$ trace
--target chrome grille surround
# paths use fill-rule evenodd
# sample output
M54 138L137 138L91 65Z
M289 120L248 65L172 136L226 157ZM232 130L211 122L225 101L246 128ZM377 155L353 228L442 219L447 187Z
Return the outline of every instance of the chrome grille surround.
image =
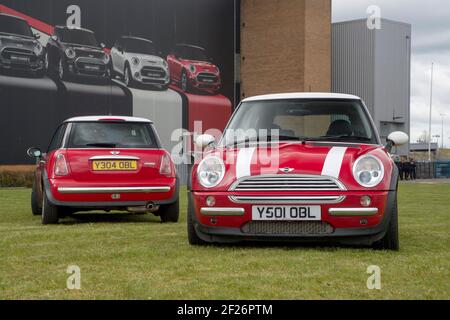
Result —
M242 232L247 234L266 235L277 235L308 236L330 234L334 233L334 229L329 223L322 221L297 221L293 222L279 221L250 221L242 226L241 229Z
M301 191L345 191L346 189L344 185L338 180L332 177L317 175L278 174L280 175L265 175L245 177L240 179L233 183L229 190L232 191L288 191L292 192Z
M345 196L337 196L333 195L327 196L264 196L258 195L256 196L229 196L230 200L235 203L246 204L336 204L341 202L345 200Z

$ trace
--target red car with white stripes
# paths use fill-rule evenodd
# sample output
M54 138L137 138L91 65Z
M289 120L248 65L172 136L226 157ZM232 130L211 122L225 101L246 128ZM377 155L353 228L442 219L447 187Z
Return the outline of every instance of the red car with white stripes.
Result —
M31 199L32 211L34 215L42 215L42 224L55 224L61 218L80 211L102 210L109 211L119 210L134 213L153 213L161 218L162 222L177 222L179 217L178 181L175 166L168 152L162 148L159 138L152 122L148 119L127 117L107 116L75 117L64 121L57 129L45 154L37 148L30 148L28 152L29 156L37 158L37 165Z
M333 94L296 93L260 96L245 99L237 109L219 142L215 144L213 136L203 135L196 140L198 146L205 149L202 160L194 165L189 184L188 221L189 242L195 246L211 242L266 241L296 241L367 245L376 248L395 250L399 249L398 232L397 193L398 171L389 154L392 147L408 143L408 136L401 132L392 132L384 146L369 113L361 99L353 95Z

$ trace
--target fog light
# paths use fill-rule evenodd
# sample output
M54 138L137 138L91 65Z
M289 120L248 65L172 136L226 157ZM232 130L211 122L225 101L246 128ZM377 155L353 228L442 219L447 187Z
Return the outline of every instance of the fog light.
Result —
M210 207L211 207L215 206L216 202L216 201L215 197L211 196L208 196L206 200L206 204Z
M360 202L363 207L369 207L371 204L371 198L368 196L362 196Z

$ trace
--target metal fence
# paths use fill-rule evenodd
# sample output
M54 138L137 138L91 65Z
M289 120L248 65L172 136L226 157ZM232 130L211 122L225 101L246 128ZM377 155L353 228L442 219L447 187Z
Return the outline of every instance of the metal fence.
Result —
M435 169L435 163L433 162L419 162L417 163L416 164L416 175L417 179L434 179L436 174Z
M442 162L444 161L437 161L435 164L435 177L438 178L450 178L450 161Z

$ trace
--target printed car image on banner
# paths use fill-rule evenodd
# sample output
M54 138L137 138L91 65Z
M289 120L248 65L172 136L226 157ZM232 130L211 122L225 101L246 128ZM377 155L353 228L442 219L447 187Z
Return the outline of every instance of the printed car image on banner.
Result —
M9 150L0 156L0 165L29 164L26 154L27 147L34 146L47 150L47 144L58 124L70 117L93 115L119 115L144 117L153 121L163 144L169 150L180 143L179 138L172 133L181 128L193 131L195 121L201 121L203 131L214 128L222 131L231 115L234 100L235 2L226 0L69 0L0 0L0 116L1 150Z

